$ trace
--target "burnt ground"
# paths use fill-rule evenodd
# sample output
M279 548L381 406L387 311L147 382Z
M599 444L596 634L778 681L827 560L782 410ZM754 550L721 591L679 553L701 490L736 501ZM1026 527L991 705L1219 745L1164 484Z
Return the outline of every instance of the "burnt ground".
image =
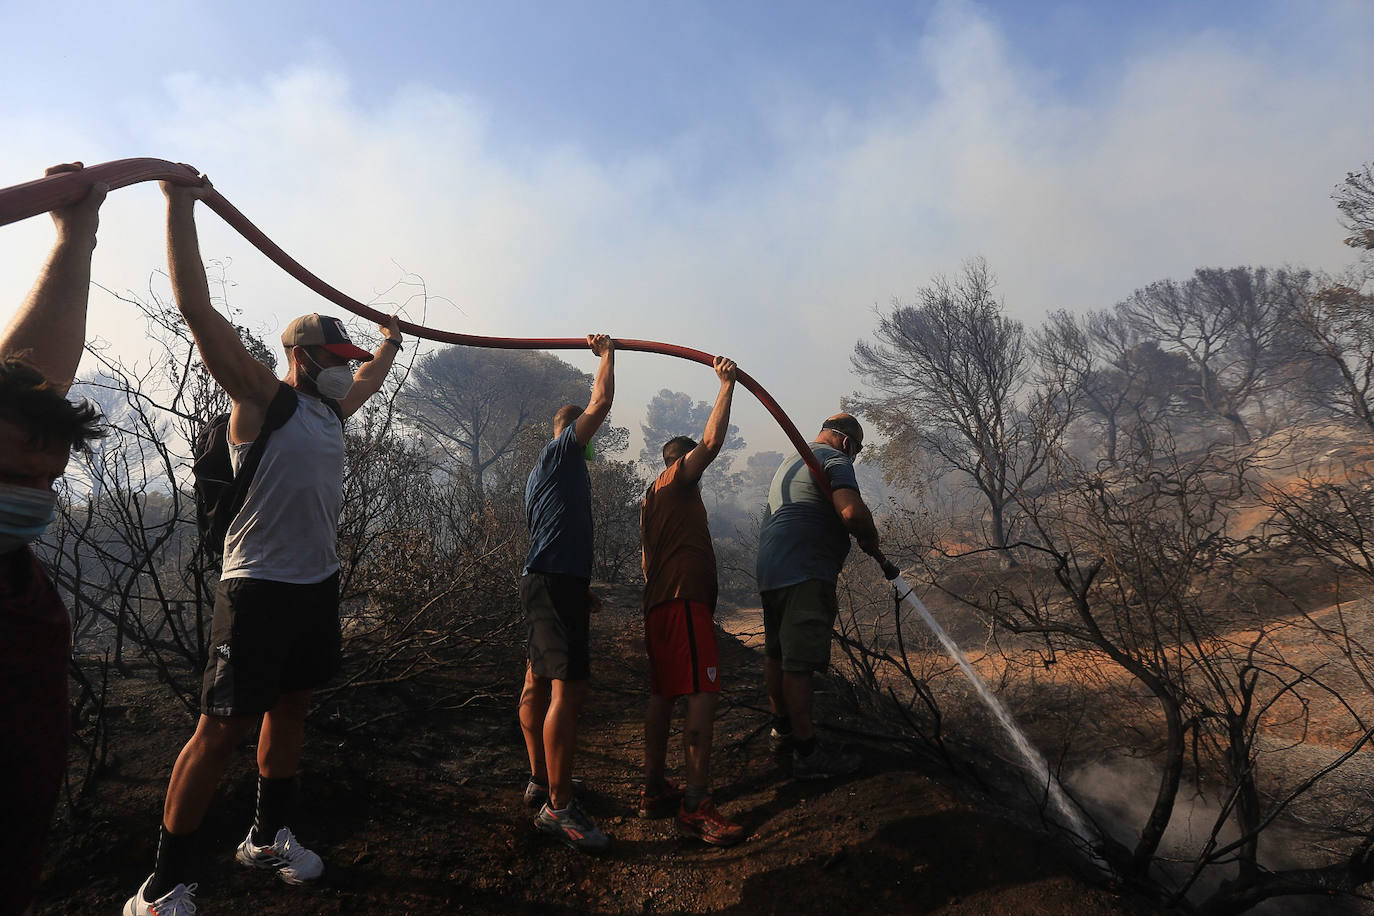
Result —
M296 834L325 858L326 874L314 889L293 888L235 865L232 852L251 822L254 790L251 747L236 757L201 833L200 906L208 914L671 913L863 912L965 914L1100 914L1155 912L1102 886L1054 839L958 784L942 782L924 761L885 744L852 739L874 731L824 686L817 699L822 738L850 740L866 754L863 772L849 779L805 783L790 779L788 760L769 751L759 655L722 634L721 665L726 688L716 726L714 777L718 807L750 828L749 840L724 851L676 836L671 821L637 819L646 670L635 594L611 589L606 609L593 620L593 694L584 713L577 772L586 782L585 805L612 837L611 849L597 858L569 850L536 832L519 796L528 773L513 707L523 668L520 645L491 646L499 662L481 672L454 670L442 688L401 684L353 693L345 716L323 703L310 722ZM151 869L162 797L171 765L194 722L164 686L136 673L111 682L110 756L79 815L63 811L53 833L38 913L115 913ZM460 698L455 709L424 712L438 695ZM668 762L680 778L681 757L675 734Z

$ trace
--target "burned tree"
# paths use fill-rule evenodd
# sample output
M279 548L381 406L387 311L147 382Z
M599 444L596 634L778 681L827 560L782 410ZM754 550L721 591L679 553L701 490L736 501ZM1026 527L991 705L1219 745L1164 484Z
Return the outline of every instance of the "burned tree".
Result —
M1134 324L1115 311L1099 311L1080 317L1063 310L1052 313L1034 336L1035 350L1042 364L1068 387L1069 401L1077 406L1076 419L1100 430L1104 452L1102 459L1109 466L1116 466L1121 437L1138 437L1144 430L1155 427L1169 414L1188 416L1196 411L1185 385L1186 369L1182 356L1161 351L1155 341L1143 338Z
M1297 302L1287 317L1292 329L1296 390L1318 415L1352 421L1368 430L1374 430L1374 296L1364 289L1369 285L1359 269L1354 269L1339 279L1330 279Z
M1091 686L1100 708L1092 726L1130 757L1150 760L1154 776L1153 801L1128 834L1107 841L1103 853L1120 874L1170 905L1186 905L1204 913L1240 913L1268 898L1299 894L1355 893L1374 878L1370 811L1360 805L1328 839L1346 848L1315 865L1277 870L1265 858L1280 836L1278 828L1304 804L1330 804L1340 793L1328 784L1374 739L1374 724L1345 686L1347 677L1368 676L1368 660L1351 651L1312 665L1294 656L1291 646L1333 639L1268 579L1271 569L1293 558L1272 553L1273 545L1235 532L1235 514L1255 505L1250 480L1258 455L1228 447L1184 455L1162 434L1144 448L1126 448L1116 469L1105 471L1061 465L1062 479L1021 500L1030 558L1021 575L984 578L946 592L992 621L1008 658L1023 653L1096 672ZM1300 753L1319 705L1356 737L1350 749L1316 764ZM1164 834L1189 796L1210 799L1202 838L1165 851ZM1218 885L1209 876L1228 874Z
M1360 170L1349 172L1342 185L1338 186L1333 196L1343 217L1342 224L1351 234L1345 241L1348 246L1374 251L1374 163L1366 163Z
M988 538L1007 563L1016 516L1015 498L1041 470L1070 417L1059 391L1035 389L1030 380L1031 357L1022 325L1004 314L989 267L981 259L967 263L957 278L938 277L918 292L918 305L895 303L889 312L880 314L874 343L859 341L851 358L854 368L875 393L854 396L853 406L893 440L907 439L937 456L944 464L965 476L983 497L989 511Z
M1245 414L1270 385L1277 336L1281 333L1283 316L1292 310L1303 289L1306 276L1285 271L1243 267L1230 269L1201 268L1187 281L1161 280L1140 289L1118 307L1143 334L1186 356L1192 368L1192 393L1207 410L1230 425L1234 439L1243 444L1252 440Z

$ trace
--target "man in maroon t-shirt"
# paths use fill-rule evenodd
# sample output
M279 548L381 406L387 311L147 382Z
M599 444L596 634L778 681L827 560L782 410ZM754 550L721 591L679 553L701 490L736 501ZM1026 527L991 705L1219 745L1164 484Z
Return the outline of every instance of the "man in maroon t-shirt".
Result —
M714 716L720 688L717 646L713 618L718 588L715 556L699 486L702 475L721 450L727 434L736 373L734 361L718 356L713 364L721 386L700 444L685 435L672 438L662 449L666 467L647 492L641 511L644 576L645 640L650 662L651 692L645 723L645 786L640 796L639 817L665 816L675 809L678 830L713 845L731 845L744 837L744 829L721 816L710 798L709 762ZM687 775L686 791L664 778L668 730L674 700L681 695L687 698L683 741Z
M71 451L99 435L98 414L89 404L75 405L66 400L84 345L90 271L100 207L108 188L96 184L81 203L52 212L58 239L30 294L0 337L0 826L0 858L7 875L0 893L0 916L27 912L40 877L46 833L55 807L66 760L68 663L71 637L69 615L54 586L30 548L53 518L56 501L52 486L64 472ZM48 174L80 170L80 162L48 168Z

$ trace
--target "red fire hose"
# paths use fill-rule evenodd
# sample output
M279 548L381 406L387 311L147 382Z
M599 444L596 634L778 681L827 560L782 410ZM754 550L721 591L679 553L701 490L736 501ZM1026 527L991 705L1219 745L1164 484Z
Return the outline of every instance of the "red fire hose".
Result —
M0 190L0 226L82 201L93 184L103 182L112 190L147 181L164 180L187 185L201 185L202 179L194 168L159 159L135 158L108 162L69 172L62 172ZM212 187L202 202L271 260L311 290L348 311L383 325L390 317L333 288L288 255ZM434 341L467 346L510 349L584 349L587 345L585 338L510 338L481 336L438 330L402 321L399 326L409 334ZM737 370L738 382L754 395L777 422L803 458L824 493L832 495L827 477L807 442L772 396L746 372ZM713 366L713 356L697 349L652 341L615 338L617 349L664 354Z

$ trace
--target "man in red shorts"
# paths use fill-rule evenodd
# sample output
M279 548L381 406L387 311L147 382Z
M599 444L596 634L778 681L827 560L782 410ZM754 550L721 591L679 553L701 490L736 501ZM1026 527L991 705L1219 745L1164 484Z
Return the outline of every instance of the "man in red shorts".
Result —
M713 845L728 846L744 838L744 828L726 819L716 810L710 795L709 764L714 718L720 687L717 647L713 618L718 588L715 556L699 486L702 475L721 450L727 434L736 373L735 362L718 356L713 365L721 386L700 443L678 435L663 446L665 468L647 492L641 510L646 648L650 659L651 693L645 722L645 786L640 796L639 817L665 816L674 810L679 831ZM681 695L687 697L683 743L687 777L686 790L665 779L667 740L673 703Z

